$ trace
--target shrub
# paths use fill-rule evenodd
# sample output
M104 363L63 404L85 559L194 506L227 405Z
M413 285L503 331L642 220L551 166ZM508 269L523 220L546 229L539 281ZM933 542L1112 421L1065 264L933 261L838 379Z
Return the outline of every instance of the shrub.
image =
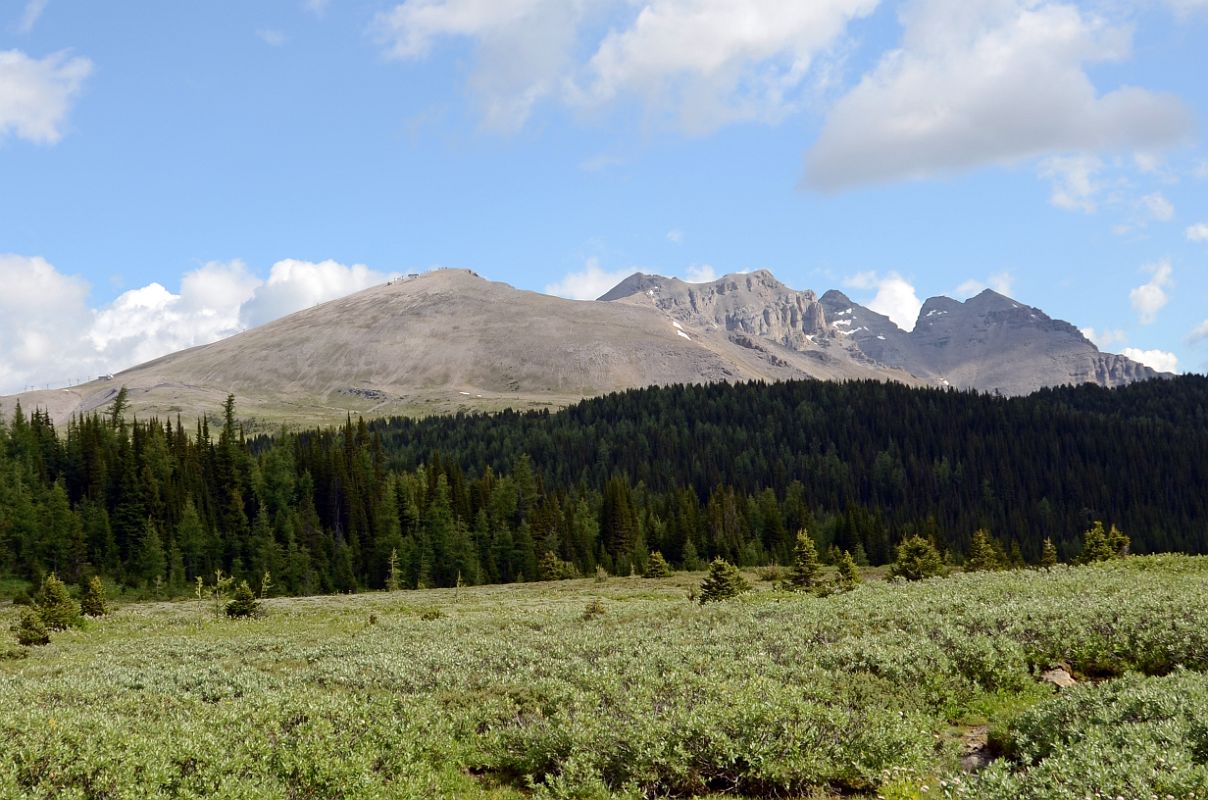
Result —
M821 570L818 553L813 540L806 530L802 529L797 533L794 551L794 561L787 588L795 590L807 590L812 588L817 584Z
M231 618L246 618L258 615L261 609L258 599L245 579L239 585L234 592L232 598L225 606L226 615Z
M578 577L578 571L572 563L562 560L552 551L546 551L539 561L538 566L538 573L541 580L550 581L572 579Z
M1040 566L1044 568L1050 568L1056 566L1058 562L1058 556L1056 548L1050 537L1046 537L1043 542L1042 547L1042 553L1040 562Z
M98 576L93 576L84 586L80 604L83 615L94 617L98 617L106 615L108 611L103 583Z
M22 610L19 622L14 625L13 629L16 634L17 642L24 646L38 646L48 644L50 640L48 629L39 612L33 608L27 607Z
M862 582L860 570L850 552L844 550L837 565L836 586L840 591L850 590Z
M606 613L606 608L603 602L600 598L595 598L587 604L583 614L583 620L591 620Z
M973 533L969 554L964 567L966 572L991 571L1003 568L1004 564L989 532L984 529L979 529Z
M1110 531L1105 531L1102 521L1095 521L1091 528L1084 533L1083 550L1077 562L1081 564L1086 564L1116 559L1127 555L1130 547L1130 539L1113 524Z
M670 576L670 567L661 552L656 550L651 552L647 567L643 577L652 578L662 578Z
M719 601L732 598L751 589L750 585L741 574L738 568L721 558L717 558L710 564L708 574L701 584L699 601L701 605L710 602Z
M44 579L42 586L34 599L38 615L49 630L61 630L79 623L80 616L80 605L72 598L66 585L53 573Z
M944 571L943 561L939 553L931 542L921 536L913 536L903 541L898 547L895 561L890 570L891 577L901 577L912 581L942 575Z

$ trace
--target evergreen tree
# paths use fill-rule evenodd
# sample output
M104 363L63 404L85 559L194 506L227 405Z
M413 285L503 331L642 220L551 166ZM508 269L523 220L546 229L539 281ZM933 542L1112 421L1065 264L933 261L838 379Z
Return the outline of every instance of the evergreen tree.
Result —
M735 597L751 589L750 585L735 566L721 558L717 558L710 563L708 575L701 583L699 601L701 605L710 602L717 602Z
M911 581L942 575L944 571L943 559L938 551L930 541L919 536L911 536L898 545L896 558L890 570L891 577L901 577Z
M1001 569L1003 565L989 532L984 529L979 529L973 533L969 554L964 567L966 572L989 571Z
M104 586L99 576L92 576L87 582L83 589L80 604L82 613L87 616L98 617L106 615L108 611Z
M1102 521L1095 521L1090 529L1084 533L1082 552L1077 562L1081 564L1087 564L1121 558L1128 554L1130 543L1130 539L1113 524L1110 531L1105 531Z
M167 559L157 527L151 519L146 519L142 540L138 548L135 576L138 580L146 585L155 585L166 577L167 569Z
M862 582L860 570L855 560L848 551L843 551L837 564L836 585L839 590L843 591L850 590Z
M255 594L245 579L238 586L235 590L230 601L226 604L225 611L229 618L245 618L257 615L261 612L261 606Z
M807 530L803 529L797 532L794 549L794 561L787 587L796 590L808 590L813 588L817 585L821 571L817 550L812 537Z
M1042 547L1042 553L1040 562L1040 566L1044 568L1050 568L1056 566L1058 562L1058 555L1057 550L1051 538L1047 537L1043 540Z
M668 577L671 573L668 563L660 551L651 551L644 575L647 578L663 578Z
M67 586L52 572L44 580L40 589L34 597L34 604L43 623L51 630L62 630L78 623L80 616L80 606L71 596Z
M18 643L25 646L37 646L49 644L50 639L48 629L37 610L33 608L27 607L22 610L19 620L13 627Z

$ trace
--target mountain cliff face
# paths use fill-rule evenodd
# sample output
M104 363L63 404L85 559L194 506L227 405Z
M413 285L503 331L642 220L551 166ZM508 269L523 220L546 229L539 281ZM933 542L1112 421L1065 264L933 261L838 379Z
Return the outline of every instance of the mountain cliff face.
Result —
M821 296L788 288L767 271L730 275L708 283L691 284L671 278L635 273L597 301L568 301L489 282L466 270L442 270L377 287L309 309L210 345L179 352L84 386L20 395L24 408L44 407L58 420L107 405L124 385L134 413L191 417L216 411L228 393L236 394L242 415L268 423L338 421L348 414L382 415L563 406L586 396L646 385L797 378L894 380L913 385L946 385L1019 395L1049 385L1087 382L1116 386L1157 376L1154 371L1120 356L1101 353L1072 326L990 291L962 303L946 298L929 299L911 333L834 290Z

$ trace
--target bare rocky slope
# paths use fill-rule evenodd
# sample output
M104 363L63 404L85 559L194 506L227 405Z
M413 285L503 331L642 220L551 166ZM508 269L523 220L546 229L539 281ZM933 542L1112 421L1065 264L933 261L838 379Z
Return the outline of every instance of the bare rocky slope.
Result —
M333 421L347 414L382 415L563 406L581 398L632 387L711 381L878 378L918 385L947 385L1016 394L1048 385L1090 381L1113 387L1158 374L1125 358L1101 353L1072 326L989 291L962 304L945 298L929 299L912 333L834 291L821 296L789 289L766 271L733 275L703 285L636 273L597 301L569 301L487 281L466 270L442 270L372 288L286 317L213 344L182 351L82 386L20 395L24 408L43 407L59 420L108 405L122 385L128 388L132 411L143 416L215 414L228 393L237 395L241 416L267 424Z

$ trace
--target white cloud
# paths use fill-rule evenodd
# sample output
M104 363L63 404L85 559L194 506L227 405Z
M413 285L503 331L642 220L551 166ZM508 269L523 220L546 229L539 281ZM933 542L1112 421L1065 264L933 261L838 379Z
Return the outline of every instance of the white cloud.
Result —
M873 272L864 272L844 279L843 284L848 287L867 290L876 289L876 294L870 301L863 304L870 309L886 316L900 328L906 331L911 331L917 322L923 303L918 297L915 287L894 271L883 275Z
M1080 332L1097 347L1101 350L1106 350L1114 345L1124 343L1127 339L1127 335L1123 329L1111 329L1097 330L1093 327L1080 328Z
M808 2L785 2L781 0L651 0L643 3L631 26L609 33L588 62L586 79L571 100L591 107L605 104L628 93L644 98L648 107L672 114L687 131L702 133L732 121L753 120L776 121L796 106L794 98L804 82L816 56L829 50L842 36L851 20L869 15L876 9L879 0L812 0Z
M954 295L958 298L965 298L973 296L988 288L1002 295L1010 296L1012 291L1014 278L1009 272L1004 271L990 276L983 281L976 279L968 279L955 289Z
M52 144L60 140L64 123L71 104L91 71L92 65L88 58L70 57L64 52L53 54L41 59L35 59L18 50L0 51L0 141L9 134L37 143Z
M1104 188L1095 176L1103 169L1103 161L1097 157L1083 154L1071 156L1056 156L1048 158L1041 162L1039 169L1040 177L1050 179L1052 189L1050 199L1051 205L1070 211L1081 211L1085 213L1094 213L1097 209L1096 195Z
M1165 289L1171 286L1173 270L1169 261L1161 261L1146 267L1146 271L1153 275L1147 283L1132 290L1129 295L1132 307L1138 314L1142 324L1150 324L1155 321L1159 311L1167 305L1169 299Z
M1186 228L1186 237L1189 241L1198 242L1204 242L1208 241L1208 223L1197 223Z
M18 33L23 34L27 34L31 32L37 23L48 4L48 0L28 0L21 19L17 26Z
M1208 0L1166 0L1167 5L1180 17L1185 17L1198 11L1208 11Z
M935 176L990 164L1003 164L1052 153L1134 149L1150 151L1181 141L1194 127L1190 111L1175 97L1126 86L1100 95L1085 71L1089 64L1126 60L1131 50L1131 30L1071 5L1045 0L922 0L906 5L901 14L904 30L901 47L885 54L878 65L831 109L821 135L806 159L806 182L817 188L833 191L875 182Z
M685 272L683 279L689 283L709 283L717 280L718 276L714 268L710 265L706 264L689 266Z
M317 263L288 259L273 264L268 279L240 309L240 321L247 327L256 326L296 311L374 286L389 279L391 275L372 270L364 265L346 266L330 260Z
M1142 350L1134 348L1125 348L1121 353L1126 357L1160 372L1176 373L1178 369L1178 359L1175 354L1165 351L1155 349L1151 350Z
M676 229L671 229L666 235L666 239L670 242L676 244L682 243L684 236L683 231Z
M610 271L603 269L596 258L589 258L583 270L570 273L557 282L547 284L544 288L545 293L575 300L594 300L603 295L635 271L626 269Z
M88 308L89 285L81 278L63 275L44 259L0 254L0 284L6 287L0 298L0 393L18 392L28 386L61 385L124 369L175 351L221 339L276 317L385 281L389 276L359 265L348 267L332 262L313 263L290 260L275 263L266 282L241 262L209 263L183 276L178 294L157 283L127 291L102 308Z
M305 0L304 7L309 11L317 16L322 16L326 11L329 5L330 0Z
M1140 197L1138 204L1151 220L1161 222L1167 222L1173 219L1175 209L1172 203L1159 192Z
M1192 173L1194 177L1200 180L1208 180L1208 159L1201 159L1194 165Z
M617 156L606 154L597 154L584 159L579 165L580 170L590 173L594 173L603 172L610 169L624 165L625 160Z
M286 34L278 30L270 29L263 29L257 31L256 35L265 43L272 47L279 47L284 45L288 40Z
M1194 343L1208 339L1208 318L1192 330L1188 338L1190 342Z
M787 3L780 0L592 0L407 0L375 18L374 29L390 58L407 60L426 58L437 41L446 37L468 38L475 42L477 60L469 84L480 100L486 127L506 132L521 128L540 101L556 100L578 109L594 110L627 95L643 99L650 114L672 117L688 131L703 132L736 120L777 120L794 107L816 57L835 45L852 19L872 13L880 0L816 0ZM587 39L589 32L608 29L604 37Z

